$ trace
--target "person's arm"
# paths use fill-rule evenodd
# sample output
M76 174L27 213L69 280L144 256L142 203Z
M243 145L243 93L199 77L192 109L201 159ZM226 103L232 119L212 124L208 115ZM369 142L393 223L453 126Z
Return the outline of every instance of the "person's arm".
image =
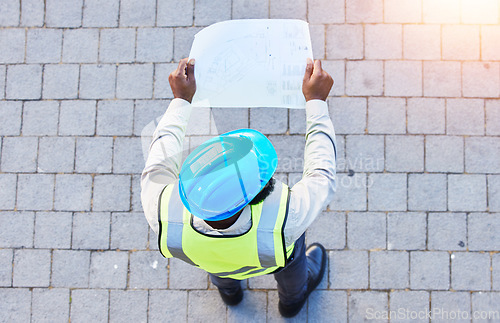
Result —
M299 238L332 199L336 188L336 177L335 164L336 153L334 128L329 115L326 99L334 81L329 74L322 70L321 63L318 59L314 64L310 60L306 68L303 86L303 92L306 99L306 111L307 123L303 178L291 188L291 192L288 218L285 227L285 234L286 246L290 245Z
M157 233L158 229L157 213L158 211L158 199L161 192L166 185L174 182L178 177L182 160L183 143L187 126L192 109L191 102L196 89L196 85L194 77L194 60L190 61L188 65L188 59L181 60L177 69L169 75L169 80L174 96L174 97L167 110L161 119L154 133L147 160L141 178L141 199L145 215L148 222L152 229Z

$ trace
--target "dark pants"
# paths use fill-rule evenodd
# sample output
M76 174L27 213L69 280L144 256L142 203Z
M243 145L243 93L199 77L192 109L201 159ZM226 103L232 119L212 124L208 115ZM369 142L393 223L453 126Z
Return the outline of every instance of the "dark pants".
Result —
M291 305L300 301L304 298L307 288L307 282L308 278L307 269L307 259L305 253L305 233L295 242L294 252L288 260L284 268L280 271L274 274L278 287L278 291L280 300L283 305ZM229 278L222 278L209 274L212 281L221 291L227 294L234 294L240 287L240 280L237 280Z

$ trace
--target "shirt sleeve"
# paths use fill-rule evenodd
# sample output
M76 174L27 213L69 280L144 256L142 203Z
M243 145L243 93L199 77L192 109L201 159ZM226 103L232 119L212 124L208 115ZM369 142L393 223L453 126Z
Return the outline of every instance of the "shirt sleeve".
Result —
M329 115L327 103L321 100L311 100L306 103L306 115L307 119L306 140L304 158L304 169L302 179L291 188L289 210L288 216L284 231L286 247L289 246L300 237L332 199L336 189L336 149L335 134L333 125Z
M148 155L141 178L141 200L146 219L153 230L158 234L158 200L161 192L165 186L174 182L177 180L182 160L183 147L183 143L187 126L192 108L191 104L187 101L182 99L173 99L154 132Z

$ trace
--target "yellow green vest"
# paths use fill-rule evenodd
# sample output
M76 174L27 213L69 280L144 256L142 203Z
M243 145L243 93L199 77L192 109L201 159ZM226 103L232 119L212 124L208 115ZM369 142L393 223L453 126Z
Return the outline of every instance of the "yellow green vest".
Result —
M176 182L165 187L159 197L159 249L163 256L168 258L173 257L178 258L190 264L201 268L208 272L220 277L236 279L240 280L270 273L285 266L286 261L293 251L293 243L288 249L285 245L284 230L288 211L289 195L289 190L287 185L277 181L273 191L264 201L256 205L251 205L251 228L243 234L232 236L213 236L196 231L192 224L192 216L182 203L179 194L178 180Z

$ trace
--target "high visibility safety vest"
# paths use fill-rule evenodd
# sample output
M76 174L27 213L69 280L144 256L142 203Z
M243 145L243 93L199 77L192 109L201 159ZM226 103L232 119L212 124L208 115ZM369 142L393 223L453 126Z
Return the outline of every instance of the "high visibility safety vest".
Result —
M288 211L289 197L289 190L287 185L277 181L273 191L264 201L256 205L251 205L251 228L245 233L238 235L223 235L215 236L199 232L193 226L192 216L180 201L178 180L176 182L165 187L159 197L159 249L163 256L168 258L175 257L215 275L221 277L241 280L260 275L271 273L284 266L288 257L292 254L294 243L287 249L285 245L284 230Z

